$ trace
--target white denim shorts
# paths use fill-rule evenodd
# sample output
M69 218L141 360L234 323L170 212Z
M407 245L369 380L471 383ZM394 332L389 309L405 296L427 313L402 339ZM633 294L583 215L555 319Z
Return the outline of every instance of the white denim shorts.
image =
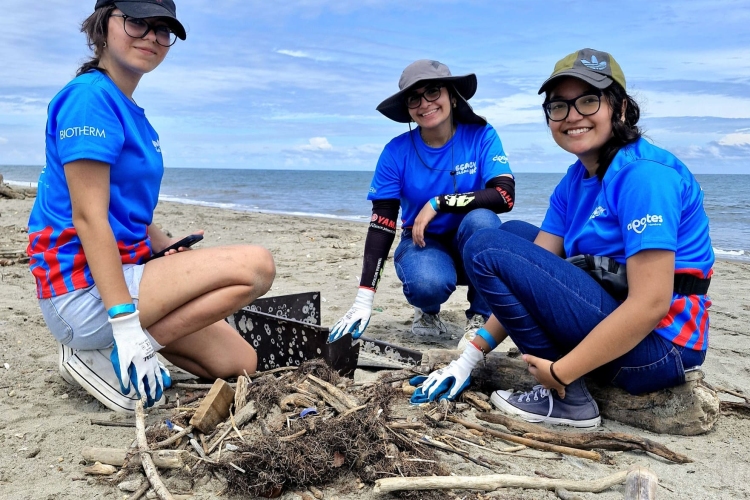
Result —
M112 330L107 313L96 285L87 288L78 290L47 299L40 299L39 303L46 323L55 339L62 344L76 350L90 350L110 348L114 342ZM139 290L144 268L144 265L125 264L123 268L124 277L130 294L136 307L138 306ZM159 345L144 328L156 352L164 347Z

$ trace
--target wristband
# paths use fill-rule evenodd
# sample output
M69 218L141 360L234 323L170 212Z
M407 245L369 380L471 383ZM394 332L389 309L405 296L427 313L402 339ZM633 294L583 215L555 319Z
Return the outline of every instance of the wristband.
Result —
M132 303L128 303L126 304L122 304L116 305L108 309L107 313L110 319L120 314L131 314L136 312L136 306Z
M497 347L498 343L490 333L486 329L482 327L476 332L476 336L482 338L488 344L490 351L494 350Z
M429 199L429 202L432 208L437 212L438 210L438 204L437 197Z
M558 377L555 373L553 368L554 362L550 364L550 373L554 380L564 387L567 387L568 384L563 383Z

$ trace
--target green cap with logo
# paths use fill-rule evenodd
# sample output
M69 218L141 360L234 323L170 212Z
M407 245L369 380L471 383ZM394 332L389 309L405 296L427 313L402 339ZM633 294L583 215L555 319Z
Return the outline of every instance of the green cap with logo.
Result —
M626 82L624 74L620 66L609 53L586 48L568 55L557 62L551 75L541 86L538 93L540 94L547 90L550 86L561 78L568 76L580 79L600 90L609 87L613 81L626 89Z

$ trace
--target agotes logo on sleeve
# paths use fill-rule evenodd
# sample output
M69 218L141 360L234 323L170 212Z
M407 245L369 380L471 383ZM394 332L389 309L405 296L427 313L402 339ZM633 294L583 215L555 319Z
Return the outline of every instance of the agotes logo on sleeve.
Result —
M647 227L654 226L660 226L663 221L663 217L660 215L652 215L648 214L640 219L635 219L627 225L627 231L634 230L637 234L641 234Z
M100 129L96 127L88 126L78 126L65 128L59 130L60 140L76 137L83 136L90 136L102 138L106 138L106 133L104 129Z

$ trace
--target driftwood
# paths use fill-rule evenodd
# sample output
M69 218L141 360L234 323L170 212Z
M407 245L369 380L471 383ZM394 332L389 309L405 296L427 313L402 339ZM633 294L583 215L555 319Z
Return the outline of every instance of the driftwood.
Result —
M331 384L308 373L307 377L310 382L311 389L338 412L343 414L350 410L359 406L359 402L352 396L345 393Z
M626 477L625 496L625 500L654 500L656 497L656 490L658 483L658 478L653 472L643 467L635 466L630 469Z
M235 390L234 401L235 413L242 409L245 405L250 382L250 379L244 376L238 376Z
M0 177L0 198L19 199L25 199L26 195L22 193L15 190L9 186L2 183L2 179Z
M380 479L375 482L373 492L377 494L388 493L394 491L450 489L465 489L491 491L500 488L544 489L553 491L557 488L563 488L569 491L588 492L598 493L616 485L624 483L628 472L624 471L595 480L581 481L498 474L474 477L468 476L399 477Z
M510 434L490 429L478 424L453 416L447 416L448 420L461 425L465 427L475 429L504 440L524 445L528 447L545 451L555 452L596 461L601 461L601 454L591 451L581 450L569 447L561 446L520 437Z
M92 465L84 468L83 471L85 474L94 475L111 475L115 473L117 469L114 466L102 463L97 461Z
M590 449L594 448L617 451L629 451L638 449L649 452L676 463L691 463L693 459L672 451L665 446L649 439L625 433L611 432L563 432L550 430L540 425L517 420L499 413L479 413L476 417L487 422L503 425L512 432L520 433L526 438L581 449Z
M154 450L166 447L180 440L185 436L193 432L193 425L188 425L186 428L174 435L166 439L155 444L152 448Z
M135 413L136 423L136 437L141 459L141 464L144 470L146 476L160 500L174 500L172 496L162 482L157 469L148 452L148 446L145 431L145 423L143 405L144 397L136 403Z
M703 374L700 370L686 373L686 384L642 395L635 396L615 387L598 385L592 380L587 379L587 386L599 405L601 416L653 432L681 435L697 435L705 433L712 429L719 417L719 399L715 391L703 382ZM527 370L527 364L519 358L514 358L502 353L493 353L488 356L485 364L481 364L472 373L473 382L484 391L503 389L527 390L538 383ZM428 372L446 365L460 356L460 351L455 350L435 349L426 351L422 359L421 371Z
M234 401L235 392L225 380L217 379L200 405L191 419L189 423L202 432L209 435L214 429L218 423L224 421L229 415L230 407Z
M128 449L84 447L81 452L84 459L88 462L97 462L114 466L121 467L125 464ZM185 459L188 454L186 451L178 450L161 450L159 451L150 451L149 453L156 467L166 469L179 469L185 466ZM141 464L139 455L133 455L129 461L129 463L137 465Z

